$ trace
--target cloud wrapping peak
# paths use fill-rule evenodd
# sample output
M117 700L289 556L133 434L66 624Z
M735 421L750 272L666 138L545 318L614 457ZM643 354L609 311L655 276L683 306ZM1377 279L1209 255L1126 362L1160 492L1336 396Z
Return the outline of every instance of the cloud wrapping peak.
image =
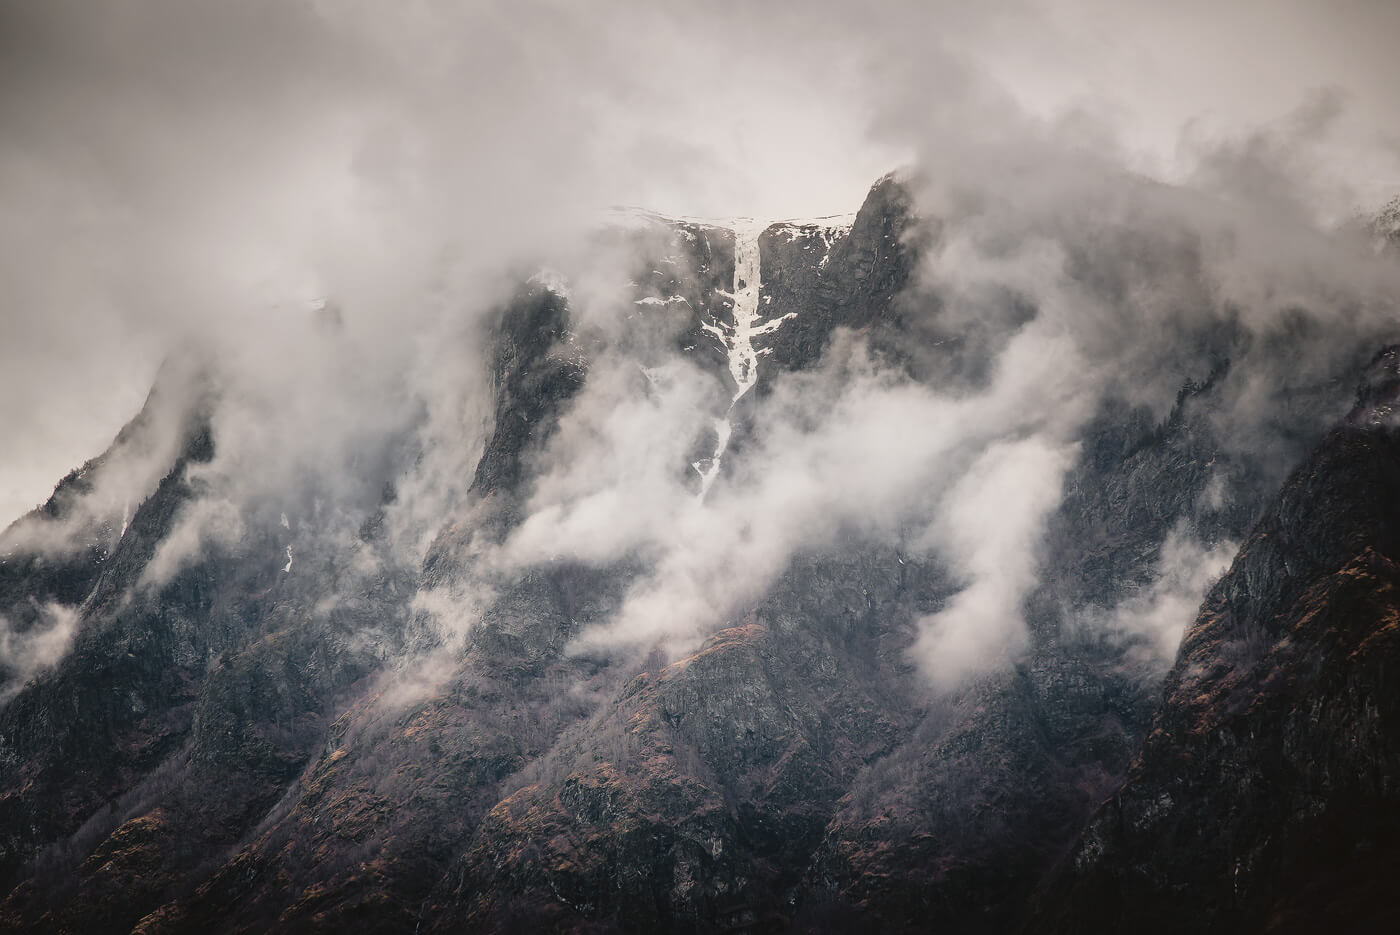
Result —
M41 499L53 480L112 438L164 358L213 360L215 461L188 474L198 492L150 572L161 581L195 556L283 512L330 541L350 543L365 513L381 507L399 561L421 561L442 517L461 511L491 409L486 326L518 276L557 261L570 276L575 332L591 349L588 382L538 461L525 523L487 564L513 571L559 556L595 564L637 559L646 564L615 621L581 636L581 648L690 643L752 605L796 555L861 539L932 551L967 580L967 589L928 621L917 653L937 680L951 683L1024 640L1018 605L1034 578L1039 535L1084 427L1108 397L1167 415L1183 382L1202 379L1202 347L1230 350L1217 428L1228 443L1262 455L1286 452L1296 393L1317 388L1392 330L1400 276L1329 226L1400 176L1394 54L1386 42L1400 15L1377 4L1262 3L1146 11L1094 0L981 7L950 3L683 4L415 3L391 13L375 3L0 2L0 194L0 275L8 289L0 324L0 433L12 454L0 474L0 523ZM838 333L818 371L782 377L754 412L754 438L702 508L688 466L724 388L633 320L616 287L645 248L625 244L601 258L587 237L602 206L631 202L677 213L785 216L850 211L872 178L907 159L930 246L907 306L911 318L952 340L938 354L978 356L966 382L916 383L871 356L857 337ZM96 519L147 496L169 451L154 443L126 474L113 467L84 508Z

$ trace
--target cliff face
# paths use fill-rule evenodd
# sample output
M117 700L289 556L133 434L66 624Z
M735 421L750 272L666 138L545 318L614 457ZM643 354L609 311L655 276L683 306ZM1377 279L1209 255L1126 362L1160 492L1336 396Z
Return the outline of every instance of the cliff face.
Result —
M54 668L37 672L0 711L0 745L4 758L2 802L6 888L4 918L11 927L39 925L67 930L126 931L192 873L200 873L273 806L324 738L326 716L380 661L363 637L403 614L392 580L353 583L338 614L313 621L309 608L339 582L330 567L349 556L326 556L320 575L289 576L291 529L272 520L253 527L239 542L157 575L160 557L186 510L203 493L193 471L215 456L204 399L178 422L174 456L153 490L99 553L86 548L91 587L68 611L78 618L73 646ZM21 554L20 565L52 561L44 553ZM181 388L159 385L154 396Z
M1361 406L1292 475L1205 603L1164 685L1164 700L1124 784L1097 812L1076 848L1049 886L1033 931L1111 930L1178 931L1186 924L1203 931L1383 931L1400 920L1394 898L1380 882L1396 866L1396 696L1390 680L1397 650L1396 562L1400 450L1388 413L1394 382L1392 353L1377 360L1382 382L1363 388Z
M163 551L204 491L199 468L217 455L213 392L192 408L129 519L95 521L59 552L11 530L0 567L0 611L16 634L42 631L61 608L75 635L67 653L11 676L0 732L0 925L79 932L430 931L1003 931L1027 919L1054 931L1161 925L1207 910L1220 920L1311 920L1334 869L1392 853L1389 718L1383 683L1391 617L1393 442L1384 424L1396 382L1381 357L1358 409L1273 500L1279 483L1351 392L1356 366L1285 387L1290 432L1264 456L1239 445L1220 418L1237 390L1311 337L1303 330L1264 350L1230 323L1201 328L1164 378L1181 389L1164 415L1125 395L1106 393L1087 420L1045 536L1039 583L1023 602L1030 643L1015 665L949 691L933 691L910 657L921 619L946 607L964 584L937 558L854 536L797 552L767 588L678 656L589 653L576 638L615 617L653 558L643 550L591 563L565 557L512 571L485 559L525 523L549 445L590 387L599 355L626 353L636 395L655 392L654 361L676 356L708 380L682 473L697 496L719 496L763 442L762 406L780 377L813 371L834 343L860 341L879 365L923 386L982 386L998 343L1037 312L1012 300L995 321L953 326L920 263L941 233L916 220L905 184L882 179L856 216L744 228L647 217L610 236L649 244L627 275L633 311L621 333L601 336L563 285L532 279L487 324L491 424L467 490L414 567L395 559L386 525L422 452L393 440L375 455L350 535L324 533L314 501L302 515L270 504L241 518L242 534L172 566ZM1249 537L1230 574L1216 587L1166 681L1150 633L1085 626L1083 620L1146 612L1181 542L1215 553ZM27 525L59 522L85 476L77 473ZM459 633L443 633L425 607L474 600Z

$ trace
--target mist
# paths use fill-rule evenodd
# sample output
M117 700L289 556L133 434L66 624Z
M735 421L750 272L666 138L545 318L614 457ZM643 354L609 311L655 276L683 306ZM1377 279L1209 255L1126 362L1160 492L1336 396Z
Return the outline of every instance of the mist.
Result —
M478 560L496 576L564 558L592 565L641 561L617 617L579 636L578 652L683 651L754 604L797 554L874 541L945 563L963 587L945 608L922 619L912 657L933 682L948 686L1016 658L1028 639L1020 603L1037 582L1042 536L1086 423L1110 396L1166 416L1184 380L1200 379L1181 340L1213 326L1240 328L1261 348L1302 313L1327 339L1278 373L1228 385L1221 434L1254 451L1276 445L1278 381L1321 379L1392 331L1400 277L1364 236L1338 231L1400 190L1392 37L1400 14L1372 3L1189 5L1145 13L1098 2L1018 2L985 12L954 4L626 5L417 3L391 13L372 5L127 1L108 4L6 3L0 7L0 113L10 131L0 149L0 273L9 288L0 321L0 523L41 503L58 478L104 448L138 408L163 360L208 360L216 460L188 471L198 494L145 573L156 587L207 548L237 544L252 518L288 516L288 531L347 547L390 475L400 480L389 518L398 562L420 563L445 518L468 513L470 477L490 427L487 321L522 278L546 265L564 270L573 325L596 340L585 386L536 460L522 523ZM875 178L901 166L929 243L909 305L949 332L983 330L986 380L968 386L919 381L871 354L860 335L837 334L817 371L781 376L753 414L754 439L715 496L701 503L686 467L724 395L715 380L640 327L621 285L644 248L600 256L591 237L612 204L707 217L791 218L854 211ZM1163 657L1175 651L1184 597L1203 588L1220 555L1179 538L1163 550L1159 590L1099 623L1117 632L1140 626ZM183 413L171 413L125 469L110 468L85 511L105 519L150 494ZM467 630L490 597L423 595L419 605L452 633ZM998 318L1008 299L1035 314Z

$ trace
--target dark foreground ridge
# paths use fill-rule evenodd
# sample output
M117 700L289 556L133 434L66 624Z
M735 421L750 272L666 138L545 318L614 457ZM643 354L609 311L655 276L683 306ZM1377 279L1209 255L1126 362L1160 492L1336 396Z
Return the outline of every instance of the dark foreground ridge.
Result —
M1073 852L1049 884L1034 931L1238 932L1393 931L1400 925L1400 904L1388 882L1400 864L1400 697L1394 683L1400 640L1400 436L1384 417L1373 420L1361 416L1330 435L1288 481L1204 605L1165 684L1165 699L1123 786L1098 810Z

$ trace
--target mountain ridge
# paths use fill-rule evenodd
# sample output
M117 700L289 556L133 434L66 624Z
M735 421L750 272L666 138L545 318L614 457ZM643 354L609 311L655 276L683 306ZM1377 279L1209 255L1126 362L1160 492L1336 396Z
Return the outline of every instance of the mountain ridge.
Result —
M245 519L242 539L208 545L161 579L146 576L188 505L203 496L197 471L217 457L220 440L202 416L109 554L87 553L67 592L20 564L0 584L0 611L45 599L85 590L73 649L0 708L3 926L74 931L656 931L911 930L998 931L1110 910L1097 877L1078 883L1078 856L1113 823L1102 810L1144 781L1144 763L1177 741L1155 705L1187 693L1181 661L1170 675L1143 661L1150 633L1103 634L1076 623L1154 594L1171 541L1244 549L1183 644L1186 659L1199 651L1220 600L1243 620L1259 616L1255 595L1278 585L1312 595L1289 560L1264 560L1256 520L1285 504L1345 500L1346 456L1299 487L1289 459L1378 437L1394 377L1380 354L1341 435L1325 429L1374 349L1343 353L1336 373L1286 375L1283 424L1263 456L1239 447L1223 420L1240 390L1316 336L1305 326L1261 342L1229 315L1202 328L1164 419L1139 400L1107 394L1086 422L1047 527L1039 576L1024 600L1028 648L1011 666L950 690L931 690L911 656L924 621L947 609L965 584L942 558L853 530L796 551L762 593L677 653L608 654L578 640L616 620L657 559L644 549L595 561L567 557L515 568L492 557L533 517L545 463L611 353L636 355L629 393L660 394L646 368L677 355L706 379L695 430L673 465L697 495L704 476L693 460L723 450L712 498L721 506L759 454L783 377L845 367L973 390L989 383L1002 342L1040 312L1015 295L971 332L942 317L954 298L931 287L922 265L948 231L915 218L915 181L880 180L845 233L770 225L757 233L757 314L783 326L755 336L756 385L736 400L723 334L737 327L734 235L668 220L658 255L634 264L634 324L618 338L577 317L568 284L527 283L490 318L491 424L467 491L413 567L392 556L385 516L407 489L395 472L414 457L387 458L379 504L355 507L352 537L322 536L268 507ZM431 605L487 593L462 632L434 629ZM1400 524L1379 521L1335 534L1374 557ZM1384 561L1367 557L1343 576L1388 595ZM709 422L727 412L733 435L718 449ZM51 498L53 517L81 476Z

